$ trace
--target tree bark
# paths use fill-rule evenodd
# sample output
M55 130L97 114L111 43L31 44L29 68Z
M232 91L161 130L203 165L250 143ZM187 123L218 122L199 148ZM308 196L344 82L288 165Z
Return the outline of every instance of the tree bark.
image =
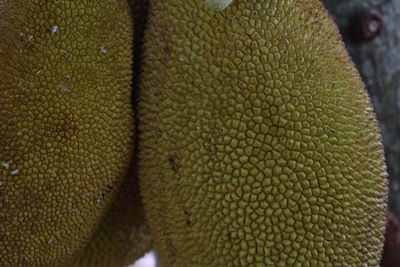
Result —
M357 67L368 90L381 127L389 176L389 207L400 217L400 117L400 26L400 0L322 0L334 19L340 30L350 55Z

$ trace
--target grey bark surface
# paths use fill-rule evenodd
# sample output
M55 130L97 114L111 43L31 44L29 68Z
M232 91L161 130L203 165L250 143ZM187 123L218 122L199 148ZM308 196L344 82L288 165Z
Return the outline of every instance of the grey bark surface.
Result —
M357 67L368 90L381 128L384 141L386 160L388 166L390 194L389 195L389 207L400 217L400 111L400 0L323 0L323 2L339 27L349 53ZM377 14L382 21L382 27L380 33L370 40L356 40L354 32L358 31L360 21L364 16L356 16L368 12L372 12Z

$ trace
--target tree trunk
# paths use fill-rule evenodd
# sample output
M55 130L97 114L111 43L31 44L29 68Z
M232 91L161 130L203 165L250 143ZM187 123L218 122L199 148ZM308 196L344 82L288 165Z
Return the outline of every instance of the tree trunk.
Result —
M322 0L339 27L349 53L357 67L368 90L381 128L384 141L386 160L388 167L390 191L389 196L389 207L400 217L400 126L400 31L400 0Z

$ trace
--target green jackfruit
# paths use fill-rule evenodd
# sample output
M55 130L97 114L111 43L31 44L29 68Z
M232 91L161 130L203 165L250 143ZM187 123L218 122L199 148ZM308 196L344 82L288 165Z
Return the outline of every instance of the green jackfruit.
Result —
M146 222L139 192L137 176L137 154L136 152L130 165L130 171L110 209L104 217L95 234L90 242L85 249L83 249L75 259L72 266L76 266L89 267L87 266L102 267L123 266L132 263L151 249L152 241ZM130 0L129 3L131 5L134 23L134 80L137 79L139 58L141 42L145 23L145 15L148 3L148 0ZM136 85L132 90L137 91Z
M132 151L132 135L133 115L130 101L132 68L132 24L128 3L124 0L76 1L15 0L0 2L0 211L0 266L57 266L68 263L76 252L84 247L92 235L126 175Z
M337 28L318 0L236 0L223 11L215 12L205 5L203 0L151 1L144 45L139 112L141 123L139 178L147 218L161 266L378 266L382 248L387 192L386 170L379 129L365 88L341 41Z
M145 217L139 194L137 180L137 176L133 175L131 171L124 181L120 190L109 211L107 212L92 239L85 249L82 250L76 258L71 266L92 267L122 267L134 262L151 249L151 239L149 231L145 221Z

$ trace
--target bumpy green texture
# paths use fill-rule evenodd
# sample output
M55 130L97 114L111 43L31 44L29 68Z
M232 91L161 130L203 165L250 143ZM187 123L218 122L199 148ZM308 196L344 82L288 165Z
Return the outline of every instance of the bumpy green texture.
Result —
M151 249L152 241L146 222L140 195L137 174L137 153L135 153L130 164L130 170L123 183L121 189L108 212L105 215L95 234L90 242L85 249L83 249L75 259L72 266L91 267L120 267L132 263ZM134 24L134 58L137 62L140 52L141 41L137 41L143 34L147 0L132 0L128 1L131 6ZM133 70L135 76L138 71L136 64ZM136 86L132 89L137 90Z
M125 180L120 190L109 211L107 212L92 239L86 248L81 251L73 264L67 266L96 267L121 267L132 263L151 249L151 237L147 226L145 222L145 217L138 188L137 175L133 175L132 170Z
M87 243L112 200L126 174L132 150L132 108L130 103L132 64L132 25L129 7L126 1L90 1L9 0L0 2L0 209L0 266L57 266L69 262L74 254Z
M153 0L151 4L144 46L142 89L140 100L141 136L140 145L140 181L147 219L153 235L161 266L378 266L383 242L387 184L382 144L376 120L366 92L358 74L345 51L336 27L318 0L235 0L225 11L213 12L201 0Z

